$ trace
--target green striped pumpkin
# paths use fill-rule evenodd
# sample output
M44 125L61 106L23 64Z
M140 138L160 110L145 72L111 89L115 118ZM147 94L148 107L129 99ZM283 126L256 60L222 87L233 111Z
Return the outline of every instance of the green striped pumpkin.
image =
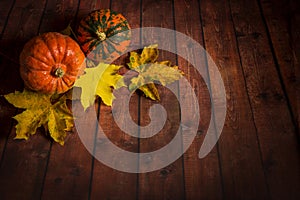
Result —
M80 21L77 31L77 38L80 45L82 49L89 59L99 62L111 62L117 58L124 53L130 43L130 27L127 21L124 16L119 13L112 11L108 9L102 9L100 10L96 10L92 12L87 16Z

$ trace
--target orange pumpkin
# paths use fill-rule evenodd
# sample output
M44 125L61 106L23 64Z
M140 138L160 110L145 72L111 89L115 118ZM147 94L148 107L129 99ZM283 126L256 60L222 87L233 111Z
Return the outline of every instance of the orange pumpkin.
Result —
M57 94L64 93L72 87L77 77L82 74L85 68L85 61L84 63L85 56L76 42L68 36L53 32L49 32L35 37L25 44L20 56L20 74L26 86L30 89L47 94Z

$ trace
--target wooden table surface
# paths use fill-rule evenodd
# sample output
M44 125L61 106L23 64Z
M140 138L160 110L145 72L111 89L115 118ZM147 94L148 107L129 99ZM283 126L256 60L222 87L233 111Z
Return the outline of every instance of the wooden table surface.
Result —
M69 135L63 147L49 139L41 129L27 141L14 140L16 121L11 118L19 112L1 96L0 101L0 199L158 199L300 199L300 158L299 154L300 94L300 69L299 65L300 57L300 21L299 4L297 0L286 1L266 0L222 0L218 1L202 0L133 0L129 1L115 0L0 0L0 95L23 89L23 82L19 75L19 55L25 43L34 36L49 31L61 31L72 19L72 26L93 9L108 8L124 14L132 28L147 27L162 27L175 30L187 35L201 44L214 60L222 76L226 90L227 112L224 128L217 144L205 158L199 160L198 153L210 123L211 110L209 94L203 79L187 61L180 57L165 51L160 54L160 59L167 59L178 64L193 87L198 98L201 114L197 136L188 150L176 161L164 168L148 173L127 173L118 171L106 166L93 157L85 148L76 132ZM172 93L163 87L159 87L161 103L168 112L167 124L160 133L148 139L140 139L132 137L120 130L114 121L110 108L97 101L94 106L98 109L100 123L106 135L118 146L131 152L148 152L161 148L169 142L177 131L180 118L179 106ZM143 125L149 124L148 108L155 103L139 94L134 94L131 99L130 110L133 120Z

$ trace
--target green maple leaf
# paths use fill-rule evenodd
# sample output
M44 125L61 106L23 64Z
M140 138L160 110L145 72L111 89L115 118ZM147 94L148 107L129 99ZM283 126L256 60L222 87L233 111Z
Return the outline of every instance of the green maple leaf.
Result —
M157 81L164 85L171 83L181 78L183 74L178 68L177 66L172 66L170 61L157 62L159 52L157 43L144 48L141 54L139 54L136 52L130 52L130 62L127 64L129 68L138 72L140 74L136 77L132 78L129 87L129 91L133 91L137 89L141 90L145 95L153 100L160 100L159 94L154 82Z
M64 140L67 134L66 132L72 130L73 126L73 117L71 113L66 104L66 99L67 99L64 95L57 98L53 99L53 96L39 93L24 89L23 92L16 91L15 93L11 93L4 96L8 102L12 104L17 108L26 109L23 112L13 117L18 123L16 126L16 135L15 139L28 139L32 135L36 133L37 128L43 126L49 132L51 137L57 142L62 145L64 144Z
M97 96L101 97L104 104L111 106L114 98L115 98L112 92L112 88L117 89L125 85L123 81L123 76L119 75L118 72L121 66L109 64L101 63L96 67L92 68L85 68L85 74L80 77L73 86L82 88L81 97L81 102L85 111L89 106L93 105L96 97Z

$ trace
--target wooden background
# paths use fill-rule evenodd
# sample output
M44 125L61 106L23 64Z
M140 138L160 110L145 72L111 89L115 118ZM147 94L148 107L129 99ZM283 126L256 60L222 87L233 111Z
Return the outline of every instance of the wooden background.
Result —
M286 1L266 0L222 0L218 1L202 0L133 0L129 1L107 0L99 1L89 0L0 0L0 95L23 89L23 83L19 75L18 57L25 43L32 37L40 33L62 30L72 20L73 26L90 11L101 8L109 8L123 14L128 20L132 28L155 26L169 28L183 33L200 42L217 64L225 84L227 103L227 114L224 128L217 144L209 155L200 160L197 155L206 133L211 115L208 90L201 76L183 59L167 52L162 52L160 59L168 59L179 65L194 88L199 100L201 116L198 133L193 143L186 153L168 167L149 173L135 174L119 172L104 165L92 157L82 144L76 132L69 135L64 148L45 137L43 129L26 141L14 141L16 123L11 117L21 111L16 109L0 96L0 199L154 199L300 199L300 162L299 149L300 99L299 92L300 56L299 27L300 23L299 4L297 0ZM168 121L165 128L151 139L140 139L132 138L120 130L114 122L110 109L97 100L95 107L99 114L99 121L105 132L114 143L125 150L136 152L148 152L161 147L168 143L177 131L179 118L179 107L172 94L165 88L159 87L163 106L168 110ZM142 125L149 123L148 108L155 103L136 93L131 100L131 115L136 122ZM91 121L91 127L97 122ZM100 137L95 142L101 141Z

